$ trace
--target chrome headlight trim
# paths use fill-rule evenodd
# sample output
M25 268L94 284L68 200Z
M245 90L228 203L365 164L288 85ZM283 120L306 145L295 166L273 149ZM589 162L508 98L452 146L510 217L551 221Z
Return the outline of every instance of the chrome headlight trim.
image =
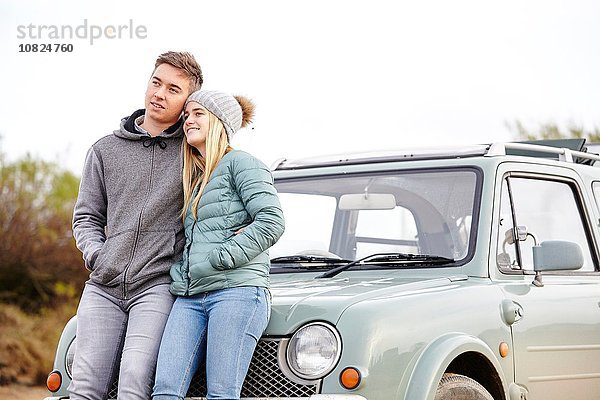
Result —
M310 382L320 379L329 374L337 365L341 356L342 346L341 338L338 332L332 325L322 322L314 322L302 326L295 332L286 344L286 359L287 369L295 375L297 381L299 377L301 381ZM333 347L330 351L334 353L332 358L328 360L324 360L324 366L314 373L310 373L303 371L297 367L298 354L294 345L300 339L303 334L306 334L308 329L313 329L317 326L323 334L330 335L329 338Z
M77 339L75 336L67 348L67 350L65 353L65 358L64 362L65 366L65 370L69 378L72 379L72 368L74 357L76 345L76 341Z

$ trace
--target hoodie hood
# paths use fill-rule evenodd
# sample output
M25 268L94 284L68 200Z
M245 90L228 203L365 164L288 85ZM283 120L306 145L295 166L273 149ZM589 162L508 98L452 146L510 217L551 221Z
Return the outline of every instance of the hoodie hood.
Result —
M145 114L145 109L139 109L130 116L122 119L120 125L120 129L113 131L114 135L120 138L137 141L147 139L149 136L136 130L135 125L135 120ZM158 137L165 138L179 138L183 136L183 120L181 117L177 122L161 133Z

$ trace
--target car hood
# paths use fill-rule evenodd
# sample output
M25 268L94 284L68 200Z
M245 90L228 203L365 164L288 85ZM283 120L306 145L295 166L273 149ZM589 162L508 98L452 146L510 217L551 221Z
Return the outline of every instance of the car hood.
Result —
M367 277L348 277L324 279L314 279L314 276L288 279L281 279L272 274L271 289L273 300L270 322L265 333L269 335L285 335L291 333L300 326L309 321L329 321L335 325L346 308L361 301L413 294L445 286L457 280L466 280L467 276L434 277L383 277L379 276Z

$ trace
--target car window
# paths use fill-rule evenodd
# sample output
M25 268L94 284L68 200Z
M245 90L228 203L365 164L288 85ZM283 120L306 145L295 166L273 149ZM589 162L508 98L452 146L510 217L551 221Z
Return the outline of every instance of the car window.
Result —
M584 259L584 264L580 271L594 271L594 265L584 222L579 209L577 196L571 184L566 182L531 178L511 177L505 179L502 192L501 211L498 245L498 265L502 267L517 268L528 270L533 270L533 256L532 247L544 241L553 240L560 240L574 242L580 245L583 251ZM522 233L524 240L514 240L514 225Z
M592 187L595 201L598 208L599 210L600 208L600 182L596 181L592 183Z
M277 245L271 251L271 256L274 257L297 254L301 254L305 251L311 250L313 255L317 252L325 252L329 250L336 207L336 201L334 197L316 194L290 193L278 193L281 203L285 221L285 230Z
M509 191L507 182L505 182L502 187L500 202L501 201L497 250L496 256L497 264L500 268L517 269L521 269L516 252L516 245L514 245L513 237L514 227L512 210Z
M394 209L386 210L362 210L358 215L356 227L356 257L361 258L373 253L390 252L419 253L419 249L417 240L418 234L415 220L411 212L407 209L403 207L395 207Z
M283 208L286 226L284 235L270 250L271 258L288 256L296 254L335 257L353 260L370 254L382 252L396 252L435 255L465 261L470 249L474 249L474 221L479 209L478 205L481 186L479 170L471 168L404 171L379 172L298 178L288 180L276 178L275 183Z

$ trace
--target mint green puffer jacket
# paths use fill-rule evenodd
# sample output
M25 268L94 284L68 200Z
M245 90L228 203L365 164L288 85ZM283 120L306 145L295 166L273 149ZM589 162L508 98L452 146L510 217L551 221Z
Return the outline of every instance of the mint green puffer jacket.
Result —
M171 267L171 293L180 296L188 296L230 287L247 286L268 287L270 264L268 250L280 238L284 230L284 219L280 203L274 186L271 172L262 162L246 152L234 150L226 154L218 164L207 184L199 202L196 221L193 217L189 208L184 221L186 241L182 260ZM242 227L246 227L239 235L234 233Z

